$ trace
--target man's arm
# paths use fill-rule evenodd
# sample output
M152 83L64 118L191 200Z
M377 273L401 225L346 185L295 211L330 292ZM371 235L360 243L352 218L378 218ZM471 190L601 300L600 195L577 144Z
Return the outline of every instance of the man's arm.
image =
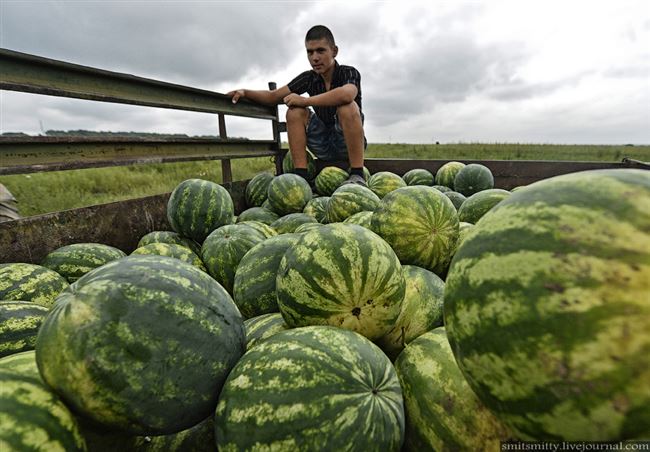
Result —
M283 99L291 93L287 85L274 90L257 90L239 89L226 93L226 95L232 98L232 102L235 103L241 98L246 98L254 102L270 105L276 105L282 103Z
M310 106L325 107L332 107L347 104L353 102L357 95L358 91L357 87L353 84L350 83L315 96L309 97L304 97L293 93L289 94L284 97L284 102L287 106L304 107Z

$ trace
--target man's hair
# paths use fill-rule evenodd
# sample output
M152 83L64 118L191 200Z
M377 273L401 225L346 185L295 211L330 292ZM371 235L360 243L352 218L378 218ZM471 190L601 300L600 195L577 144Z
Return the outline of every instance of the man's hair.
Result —
M336 45L332 32L326 27L322 25L316 25L311 28L306 34L305 41L318 40L322 39L326 39L332 47Z

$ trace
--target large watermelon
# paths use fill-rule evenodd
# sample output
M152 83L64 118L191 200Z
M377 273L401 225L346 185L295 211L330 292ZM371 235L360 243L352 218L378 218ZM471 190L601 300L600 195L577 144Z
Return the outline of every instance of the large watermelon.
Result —
M458 173L465 165L463 163L455 161L451 161L444 164L440 167L436 173L435 177L436 183L440 185L445 186L451 189L454 189L454 182L455 178Z
M165 243L152 243L138 248L131 253L131 255L152 255L167 256L175 258L187 263L193 265L203 271L207 271L200 257L190 249L182 245Z
M231 294L233 293L233 287L236 270L241 260L246 253L257 244L267 239L261 232L251 227L244 224L222 226L214 231L208 236L203 244L201 254L202 259L210 275L214 278Z
M306 153L307 158L307 162L308 178L311 180L316 177L316 168L315 164L314 157L308 150ZM293 160L290 152L287 152L283 158L282 165L283 173L293 173L295 168L293 164Z
M368 180L368 188L374 192L380 198L382 198L392 191L407 186L406 182L398 175L394 173L386 171L374 173Z
M302 212L313 217L320 223L327 223L327 204L329 201L330 197L320 196L322 197L313 198L309 201Z
M140 435L169 434L193 426L209 415L215 408L219 391L228 374L245 350L245 335L242 317L227 292L207 274L177 259L161 256L129 256L88 273L58 297L57 302L41 327L36 343L36 356L39 369L44 381L57 392L71 409L109 428Z
M446 192L442 191L452 202L457 211L458 211L467 198L463 195L460 193L452 191L448 191Z
M372 229L387 241L392 247L402 263L419 266L440 274L446 269L458 238L458 216L454 205L445 195L433 188L421 186L413 186L396 190L386 196L372 217Z
M77 243L61 247L51 252L47 255L42 263L43 266L55 271L65 278L70 283L75 281L88 272L109 262L127 256L124 252L117 248L108 245L97 243Z
M376 210L381 201L378 196L369 189L360 185L354 184L347 184L340 187L333 193L328 202L327 207L327 218L329 222L340 222L357 213L364 211L372 211Z
M430 186L434 185L435 178L433 174L429 171L421 168L418 168L407 171L402 177L405 183L410 186L415 185L423 185Z
M312 191L307 181L298 175L292 174L283 174L274 178L269 185L268 190L268 200L273 211L277 213L281 216L291 213L297 213L302 212L308 202L312 197Z
M231 224L234 214L234 205L229 192L223 187L213 182L199 179L189 179L180 183L172 192L168 201L167 212L167 218L173 230L200 243L214 230L223 225Z
M371 230L371 223L373 212L371 211L362 211L350 216L343 221L343 223L352 224L356 224L364 227Z
M443 324L443 309L444 281L435 274L425 269L416 266L404 265L403 269L406 285L406 289L401 311L399 316L391 330L376 342L392 359L396 358L406 345L421 335Z
M399 314L405 289L404 278L399 260L388 244L374 233L360 226L338 223L323 226L303 234L299 241L284 254L277 276L277 298L281 313L290 327L312 325L332 325L356 331L372 339L380 338L392 327Z
M485 215L469 233L457 251L451 265L446 284L444 311L449 340L456 358L471 387L483 402L524 439L612 441L650 437L650 211L650 171L628 169L592 171L564 175L541 181L513 194Z
M38 372L33 351L26 351L0 359L0 450L8 452L19 451L86 451L86 445L75 417L68 408L43 382Z
M200 245L193 240L182 236L176 232L170 231L153 231L142 236L138 243L136 248L148 245L152 243L162 243L175 244L185 246L190 249L196 254L200 254Z
M454 190L468 197L476 193L485 190L494 188L494 178L490 169L483 165L479 164L469 164L460 169L456 175L454 181Z
M334 166L330 166L322 169L316 177L314 182L315 184L317 193L324 196L330 196L342 184L346 181L349 176L348 172L340 168Z
M249 318L272 312L279 312L276 291L276 275L281 260L287 250L298 241L301 235L288 233L265 240L252 247L242 258L235 273L233 289L233 298L243 316Z
M296 233L303 233L322 226L322 224L320 223L315 222L312 222L308 223L304 223L298 226L294 231Z
M431 450L443 452L470 451L501 451L501 442L512 438L509 430L480 402L467 383L456 363L445 334L445 328L441 327L421 335L408 345L395 362L395 366L403 391L406 415L406 425L405 452Z
M9 355L20 352L34 349L37 333L49 309L31 302L13 301L0 301L0 358Z
M278 235L278 232L273 228L271 226L259 221L249 220L245 220L247 221L242 221L236 224L239 225L243 225L248 226L256 230L262 234L265 238L269 238Z
M254 176L247 184L245 190L245 195L246 205L249 207L260 207L267 198L268 186L275 176L269 172L262 172Z
M256 345L263 342L278 332L290 329L279 312L275 312L261 315L247 319L244 323L246 330L247 346L247 350L249 350Z
M504 199L511 195L510 191L499 189L489 189L474 194L467 198L458 211L459 221L474 224L491 209Z
M216 412L216 435L218 449L224 451L246 450L311 451L399 451L403 441L404 431L404 416L402 394L394 368L379 348L359 334L334 327L314 326L279 332L249 350L231 372L220 396Z
M275 229L278 234L283 234L290 233L294 232L297 227L303 224L314 223L318 223L318 221L313 217L304 213L293 213L281 217L272 223L271 227Z
M238 217L237 222L252 221L258 221L269 225L279 218L278 214L272 211L262 207L252 207L242 212Z
M56 272L45 267L37 265L24 263L11 263L7 264L0 264L0 300L30 301L43 306L48 307L52 306L59 293L69 286L67 280Z

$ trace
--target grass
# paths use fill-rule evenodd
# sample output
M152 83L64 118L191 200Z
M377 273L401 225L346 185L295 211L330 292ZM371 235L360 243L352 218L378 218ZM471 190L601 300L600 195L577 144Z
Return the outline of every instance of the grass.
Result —
M0 177L0 183L4 184L18 200L21 215L28 216L168 192L183 180L196 177L221 183L221 165L219 161L202 161L185 163L142 165L16 175ZM557 145L531 144L501 144L459 143L439 145L397 144L369 144L366 156L372 158L448 159L545 160L619 161L624 157L650 162L650 146ZM274 165L269 157L261 158L232 160L233 180L248 179L257 173L266 170L274 171Z

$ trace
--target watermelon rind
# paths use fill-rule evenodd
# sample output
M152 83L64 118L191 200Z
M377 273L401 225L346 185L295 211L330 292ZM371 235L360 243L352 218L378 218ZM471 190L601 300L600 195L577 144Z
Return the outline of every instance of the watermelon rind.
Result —
M434 185L435 179L433 174L429 171L421 168L418 168L407 171L402 177L405 183L410 186L415 185L421 185L430 186Z
M33 264L23 263L9 263L7 264L0 264L0 300L29 301L49 308L53 305L56 298L69 284L66 279L56 272L45 267Z
M455 161L451 161L442 165L437 171L435 177L436 183L442 186L445 186L451 189L454 189L454 180L456 175L466 164L459 162Z
M109 262L126 256L126 253L119 249L111 246L99 243L75 243L58 248L47 254L41 265L55 271L65 278L70 283L75 281L88 272Z
M510 196L511 192L500 189L487 189L472 195L464 202L458 211L459 220L463 222L475 224L491 209L504 199Z
M329 166L324 168L319 172L314 181L317 193L323 196L330 196L340 186L346 181L349 176L348 172L340 168L333 166Z
M194 240L184 237L177 233L172 231L153 231L141 237L136 247L137 248L153 243L164 243L175 244L185 246L192 250L195 254L200 254L200 245L196 242Z
M247 351L253 347L263 342L278 332L290 329L279 312L274 312L261 315L247 319L244 323L246 329Z
M331 196L327 204L327 220L332 223L344 221L347 218L357 213L364 211L373 211L377 209L381 201L379 197L372 191L366 187L355 184L347 184L338 188Z
M262 207L251 207L241 212L237 219L238 223L246 221L258 221L269 225L279 218L278 214L272 211Z
M200 257L187 247L181 245L165 243L150 243L152 244L145 245L134 250L130 255L153 255L166 256L178 259L184 262L192 265L203 271L207 271Z
M268 187L268 201L273 211L282 216L292 213L297 213L302 212L310 199L312 199L312 190L307 181L301 177L295 174L284 174L274 177Z
M267 198L267 194L268 186L273 178L273 174L269 172L263 172L257 174L247 183L244 194L247 207L258 207L262 205Z
M454 190L468 197L481 191L494 188L494 178L490 169L484 165L472 163L467 165L460 169L456 175L454 181Z
M293 233L298 226L305 224L314 223L318 223L318 221L313 217L304 213L292 213L279 218L271 224L271 227L276 230L278 234L282 234Z
M407 185L401 177L394 173L386 171L382 171L373 174L368 181L368 188L376 194L381 199L389 193L399 188L406 187Z
M302 212L313 217L319 222L324 224L328 222L327 219L327 204L329 201L330 197L320 196L311 199L307 204Z
M49 310L49 309L31 302L13 301L0 301L0 358L6 356L17 353L34 349L37 335L40 327Z

